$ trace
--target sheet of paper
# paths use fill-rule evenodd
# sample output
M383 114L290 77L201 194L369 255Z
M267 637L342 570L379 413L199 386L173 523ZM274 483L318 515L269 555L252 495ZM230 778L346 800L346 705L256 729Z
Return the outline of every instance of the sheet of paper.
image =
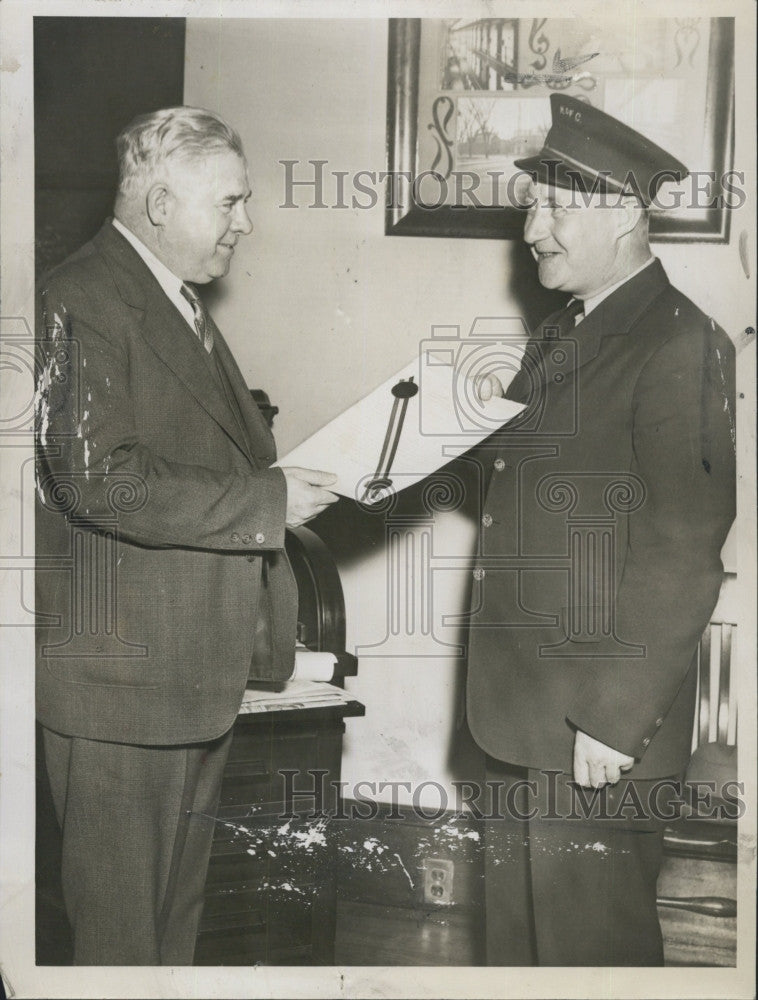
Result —
M523 405L497 396L483 403L474 389L479 375L476 343L468 349L458 341L454 349L432 340L418 357L276 462L280 466L296 466L335 473L338 478L331 490L370 504L386 493L397 492L423 479L451 460L443 446L453 444L466 448L473 447L523 410Z
M328 683L310 680L295 679L285 683L281 690L274 691L270 689L250 687L245 692L238 714L246 714L323 707L345 704L355 699L343 689Z

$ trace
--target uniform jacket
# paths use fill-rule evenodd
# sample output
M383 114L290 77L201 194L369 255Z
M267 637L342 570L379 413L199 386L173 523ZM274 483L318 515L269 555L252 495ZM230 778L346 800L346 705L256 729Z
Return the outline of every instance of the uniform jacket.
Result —
M670 284L657 259L601 302L577 327L556 338L556 316L549 317L528 344L523 367L508 394L529 404L498 438L484 508L471 611L467 713L474 739L493 757L525 766L571 769L575 728L638 760L631 774L648 778L679 773L688 759L693 723L697 644L717 600L723 569L719 554L734 515L734 349L726 334Z
M173 744L212 739L226 731L235 720L250 668L263 573L267 574L272 620L273 655L259 673L267 679L286 679L293 670L297 603L296 586L284 550L286 483L281 470L269 468L275 457L275 444L219 331L214 327L216 357L228 376L226 389L209 356L135 250L108 222L95 238L42 281L38 322L41 363L38 388L37 553L38 671L37 706L40 722L68 735L138 744Z

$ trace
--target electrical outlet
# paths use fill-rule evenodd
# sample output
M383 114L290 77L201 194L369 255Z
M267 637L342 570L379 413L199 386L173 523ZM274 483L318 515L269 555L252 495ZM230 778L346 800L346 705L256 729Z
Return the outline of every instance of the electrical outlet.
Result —
M453 896L454 863L450 860L435 858L427 858L424 863L424 902L428 904L447 905L452 904Z

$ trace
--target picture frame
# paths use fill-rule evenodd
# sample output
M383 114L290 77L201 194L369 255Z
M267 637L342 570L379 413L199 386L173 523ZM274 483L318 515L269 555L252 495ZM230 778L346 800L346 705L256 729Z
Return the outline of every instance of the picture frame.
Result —
M643 133L675 154L683 147L691 176L669 193L665 211L651 210L651 241L727 243L731 208L739 205L739 173L733 170L734 124L734 18L651 18L647 25L647 44L641 46L638 33L629 52L646 63L628 70L629 55L624 50L624 24L612 13L599 22L538 18L490 18L468 23L461 19L389 19L387 126L387 169L393 181L386 194L385 234L403 236L511 239L520 237L523 226L521 211L507 196L515 157L534 152L534 137L549 128L549 93L572 93L612 113L621 107ZM702 131L692 128L692 121L703 121ZM508 120L519 124L508 134ZM612 39L605 53L601 42Z

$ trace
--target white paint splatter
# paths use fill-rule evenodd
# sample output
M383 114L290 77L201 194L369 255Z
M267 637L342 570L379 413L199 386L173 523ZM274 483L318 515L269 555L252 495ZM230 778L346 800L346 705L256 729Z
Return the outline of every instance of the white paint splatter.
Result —
M312 827L307 830L296 830L292 831L291 837L295 839L301 847L307 850L311 849L313 845L326 846L326 839L323 831L323 827Z
M411 889L415 889L415 885L399 854L395 853L394 855L397 859L399 864L406 876L409 882Z
M54 341L59 339L63 336L65 327L63 321L57 312L54 312L53 317L53 327L46 327L46 332L50 337Z
M435 836L445 835L453 837L459 840L468 839L478 842L480 838L479 832L473 830L467 831L462 830L450 823L448 823L435 831Z
M717 347L715 352L718 362L723 398L723 410L728 416L730 428L730 435L733 447L736 445L736 426L730 403L729 394L726 387L726 381L723 370L722 355Z

